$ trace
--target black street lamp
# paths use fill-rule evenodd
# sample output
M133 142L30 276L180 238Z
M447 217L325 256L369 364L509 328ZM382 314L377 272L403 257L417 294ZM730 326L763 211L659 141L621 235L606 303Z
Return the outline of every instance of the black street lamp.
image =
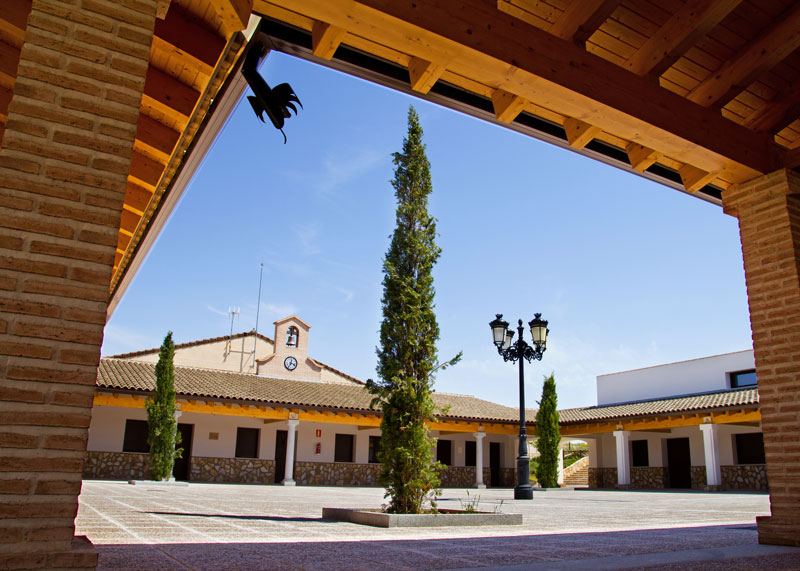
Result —
M533 490L530 484L530 459L528 455L525 412L523 358L529 362L533 359L541 360L546 347L548 321L542 320L540 313L535 313L534 319L529 322L533 343L532 347L523 340L523 321L518 319L518 337L516 342L512 341L515 333L508 328L509 322L502 320L502 314L496 314L496 319L490 322L493 336L493 341L504 361L519 362L520 423L519 444L517 462L517 484L514 490L514 499L533 499Z

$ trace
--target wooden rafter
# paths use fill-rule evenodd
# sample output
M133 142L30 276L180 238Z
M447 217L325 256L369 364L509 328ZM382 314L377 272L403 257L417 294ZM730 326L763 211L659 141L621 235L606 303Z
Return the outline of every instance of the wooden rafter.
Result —
M679 173L686 190L691 193L695 193L716 178L716 174L704 171L688 164L679 169Z
M525 107L526 101L521 97L498 88L492 95L492 100L496 117L498 121L505 123L511 123L523 109Z
M757 134L721 116L716 110L703 108L586 50L508 15L480 0L464 0L455 20L441 4L417 3L413 6L388 0L362 0L358 2L311 0L280 0L296 12L346 28L355 36L380 38L381 44L407 54L446 65L448 71L498 87L565 116L578 117L617 137L638 142L682 163L689 161L708 172L717 172L731 183L746 180L775 169L779 152L769 135ZM270 14L275 4L255 0L258 13Z
M210 76L225 45L225 40L216 34L208 30L186 13L180 10L178 6L173 6L163 20L156 20L152 49L162 51L179 56L182 63L196 69L205 75Z
M253 7L253 0L210 0L210 4L216 13L222 29L227 39L235 32L246 29Z
M134 151L132 154L130 170L130 176L154 188L157 186L164 170L164 164L150 158L140 153Z
M685 52L702 38L740 4L742 0L689 0L624 63L627 68L638 75L651 74L658 77L676 62Z
M417 57L412 57L408 66L410 85L413 90L424 94L429 92L430 90L445 70L445 67Z
M548 30L552 34L560 38L571 41L582 46L610 16L621 2L621 0L573 0L559 18Z
M143 102L153 105L169 116L176 116L184 121L188 120L200 96L198 92L162 71L151 66L147 71Z
M25 32L27 25L27 19L31 9L31 0L4 0L2 6L2 15L0 18L0 34L10 39L20 45L24 40Z
M773 99L757 109L746 118L742 124L747 127L757 131L765 131L774 135L788 126L800 117L800 78L797 78L793 83L788 85L777 94Z
M314 21L312 28L312 53L316 56L329 61L333 56L346 34L346 30L321 21Z
M775 66L800 46L800 2L795 2L764 31L754 40L732 58L724 63L718 70L692 90L687 96L689 100L704 106L723 106L734 98L762 74Z
M626 151L631 165L634 170L641 172L646 170L661 158L660 154L653 150L633 142L626 147Z
M153 193L149 190L131 181L128 180L124 200L124 207L141 216L144 212L151 198Z
M598 135L602 131L597 127L574 118L568 118L563 125L568 142L571 147L578 149L582 149Z
M166 126L145 114L140 112L139 120L137 126L136 140L166 156L171 155L180 136L180 133Z

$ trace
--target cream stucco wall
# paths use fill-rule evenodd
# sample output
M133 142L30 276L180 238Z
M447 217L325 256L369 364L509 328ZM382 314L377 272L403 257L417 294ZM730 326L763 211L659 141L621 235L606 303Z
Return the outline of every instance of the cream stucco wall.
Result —
M210 342L176 349L173 361L174 365L181 366L222 370L247 373L255 373L253 354L254 344L257 358L262 358L273 353L273 344L261 337L255 338L252 334L244 337L234 339L229 343L228 338ZM158 351L144 355L132 356L130 360L154 363L158 361Z

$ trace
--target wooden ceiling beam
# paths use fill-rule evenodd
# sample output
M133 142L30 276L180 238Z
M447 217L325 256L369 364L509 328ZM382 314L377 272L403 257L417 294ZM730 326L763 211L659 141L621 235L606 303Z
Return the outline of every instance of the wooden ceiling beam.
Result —
M2 9L2 17L0 17L0 32L7 37L15 41L20 45L24 42L24 38L27 25L27 19L30 12L32 3L31 0L3 0Z
M20 50L14 46L5 43L0 40L0 84L12 87L15 81L20 57Z
M230 38L235 32L245 29L248 25L249 19L253 9L253 0L209 0L210 5L215 12L220 23L221 28L226 38Z
M582 149L596 137L602 131L597 127L574 118L567 118L563 125L568 142L570 146L576 149Z
M611 15L622 0L573 0L555 23L551 25L548 31L559 38L571 41L578 45L582 46Z
M569 117L578 117L619 138L637 142L679 162L689 162L708 172L717 172L731 183L743 182L779 167L781 153L770 136L753 132L720 115L719 111L701 107L643 77L637 76L611 62L496 9L496 5L485 0L463 0L456 19L439 3L406 3L387 0L254 0L257 12L268 15L286 8L310 18L326 21L347 29L349 33L378 41L383 45L406 54L446 65L448 71L515 94L532 103Z
M171 76L160 70L151 66L147 72L143 97L167 114L180 116L184 121L189 119L196 104L200 97L200 93Z
M312 53L316 56L326 60L331 60L346 34L346 30L342 28L334 26L328 23L315 20L312 26Z
M659 76L672 66L685 52L702 38L740 4L742 0L689 0L625 62L624 66L637 75L648 75Z
M636 143L631 142L625 149L629 159L632 168L637 171L642 172L646 171L651 166L661 158L660 153Z
M511 123L524 108L527 102L520 96L508 92L501 89L496 89L492 95L492 99L495 115L498 121L505 123Z
M753 41L686 95L688 99L705 107L714 106L722 107L744 90L763 73L771 69L793 52L800 46L800 2L795 2Z
M707 172L688 164L687 164L682 167L678 171L685 188L687 192L694 193L701 189L716 178L716 173Z
M774 135L786 128L800 117L800 77L779 92L773 99L757 109L744 120L742 124L747 127L755 130L768 132Z
M409 63L408 68L411 88L420 93L427 94L441 76L445 70L445 66L436 64L426 60L412 56Z
M137 127L136 140L153 149L167 156L171 156L180 136L180 133L154 119L143 113L140 113Z
M211 75L226 42L223 38L201 26L197 21L177 6L173 6L163 20L156 20L152 48L179 56L180 60L207 76Z

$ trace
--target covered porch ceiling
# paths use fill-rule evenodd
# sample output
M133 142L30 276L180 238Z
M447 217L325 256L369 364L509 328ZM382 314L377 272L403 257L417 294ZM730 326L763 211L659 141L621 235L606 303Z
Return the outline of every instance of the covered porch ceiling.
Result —
M604 161L720 205L724 189L781 168L800 168L800 4L792 0L276 0L162 0L152 48L122 217L112 280L110 312L115 306L200 160L246 86L238 70L248 39L428 99ZM0 137L13 86L30 0L7 0L0 18Z

